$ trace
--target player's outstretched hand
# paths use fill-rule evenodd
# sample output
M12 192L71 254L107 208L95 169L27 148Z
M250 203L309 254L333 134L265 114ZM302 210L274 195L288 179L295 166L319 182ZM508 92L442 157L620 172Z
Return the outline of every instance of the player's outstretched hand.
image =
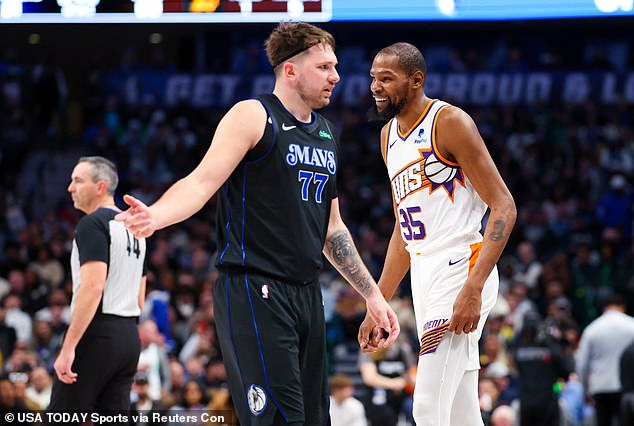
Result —
M133 233L136 238L146 238L152 235L156 229L156 224L152 212L149 207L139 200L127 194L123 198L124 202L129 206L129 208L115 216L115 220L121 222Z
M396 341L400 332L400 328L396 314L385 300L378 290L375 294L366 299L367 316L375 325L372 331L368 332L366 327L363 335L367 338L366 347L368 343L369 345L379 347L387 347ZM362 338L360 329L359 336L360 340ZM360 342L363 349L363 344Z

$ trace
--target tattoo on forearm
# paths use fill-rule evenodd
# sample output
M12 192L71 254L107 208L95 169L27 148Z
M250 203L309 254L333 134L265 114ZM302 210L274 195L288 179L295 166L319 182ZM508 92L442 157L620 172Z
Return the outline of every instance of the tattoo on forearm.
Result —
M360 257L348 232L343 231L330 237L327 241L327 246L331 255L334 265L339 271L353 286L361 295L365 296L369 295L372 283L372 279L368 272L364 266Z
M495 241L500 241L504 239L503 232L505 228L505 222L502 220L496 220L493 225L493 229L491 233L490 234L490 240Z

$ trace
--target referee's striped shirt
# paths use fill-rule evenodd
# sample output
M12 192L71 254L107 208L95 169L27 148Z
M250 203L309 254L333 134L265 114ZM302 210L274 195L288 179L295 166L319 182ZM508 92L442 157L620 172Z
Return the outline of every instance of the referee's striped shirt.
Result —
M74 311L78 290L81 285L80 274L80 265L92 261L101 261L107 264L107 276L98 312L125 317L134 317L140 315L138 300L141 279L145 272L145 264L146 244L145 239L136 239L125 227L121 222L117 222L113 219L118 212L108 208L99 208L94 212L85 216L79 221L75 233L71 255L71 266L73 286L73 297L71 303L71 312Z

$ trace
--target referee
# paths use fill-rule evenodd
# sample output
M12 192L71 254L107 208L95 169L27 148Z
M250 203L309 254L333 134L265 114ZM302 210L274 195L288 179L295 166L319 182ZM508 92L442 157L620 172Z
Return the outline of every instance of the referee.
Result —
M55 375L49 411L104 412L120 412L129 410L131 384L135 373L140 352L140 343L136 324L144 300L145 286L144 260L146 251L145 239L135 239L123 225L112 218L121 211L115 206L113 197L118 181L116 166L104 157L81 157L72 173L69 189L75 208L87 214L78 223L74 237L71 258L73 293L71 304L72 317L59 354L54 364Z

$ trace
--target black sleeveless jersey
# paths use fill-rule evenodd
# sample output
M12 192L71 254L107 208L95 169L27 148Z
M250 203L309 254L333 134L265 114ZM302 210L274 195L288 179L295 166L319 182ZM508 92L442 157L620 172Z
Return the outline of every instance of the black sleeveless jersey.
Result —
M332 123L316 113L312 112L312 121L308 124L298 121L273 94L257 97L267 111L267 124L262 138L235 169L218 193L219 198L217 214L218 254L217 267L240 267L291 282L303 283L315 280L322 265L322 251L327 231L332 199L337 198L336 179L338 160L338 144Z

